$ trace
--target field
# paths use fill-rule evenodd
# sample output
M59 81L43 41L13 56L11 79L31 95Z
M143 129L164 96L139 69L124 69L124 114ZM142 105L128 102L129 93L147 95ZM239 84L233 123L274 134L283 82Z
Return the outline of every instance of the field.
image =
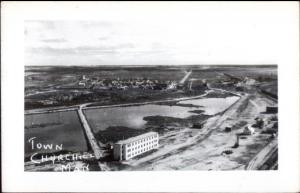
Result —
M194 66L157 66L149 67L145 66L141 67L136 66L116 67L107 66L95 67L25 67L25 110L32 109L54 107L62 107L76 105L88 102L97 102L97 105L105 105L156 100L168 98L176 98L186 96L198 95L204 92L205 88L201 87L203 79L212 83L220 83L229 78L222 73L229 73L237 77L249 77L261 82L273 80L276 80L277 69L272 66L246 66L242 67L230 66L225 67L217 66L209 66L211 67L192 65ZM157 81L160 85L167 84L173 81L179 81L184 75L187 70L192 70L193 72L190 78L194 79L192 87L194 88L193 91L179 92L163 91L160 89L148 90L150 89L134 89L118 90L113 87L99 88L93 85L93 82L121 80L129 80L140 79ZM78 85L83 75L89 78L89 82L83 87Z

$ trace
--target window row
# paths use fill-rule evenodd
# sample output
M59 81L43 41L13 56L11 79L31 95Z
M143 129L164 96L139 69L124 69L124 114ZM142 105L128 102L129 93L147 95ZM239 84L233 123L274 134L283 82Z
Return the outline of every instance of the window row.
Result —
M155 139L153 138L158 138L158 136L153 136L140 140L136 141L126 145L129 147L140 144L141 143L149 141Z
M144 144L142 144L138 146L130 148L127 149L127 153L128 152L142 148L146 147L150 145L150 146L157 143L157 139L156 141L149 142Z
M127 154L127 157L132 157L136 155L138 155L145 152L150 150L158 146L156 145L158 144L155 144L149 147L147 147L137 151L133 151L132 153Z

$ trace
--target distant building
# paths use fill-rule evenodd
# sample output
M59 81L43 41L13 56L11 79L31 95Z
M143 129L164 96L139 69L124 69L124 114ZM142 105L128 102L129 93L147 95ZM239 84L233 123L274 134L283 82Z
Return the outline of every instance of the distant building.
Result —
M267 106L266 108L266 112L269 113L278 113L278 107L274 106Z
M113 145L113 155L115 160L127 160L149 151L153 149L158 149L159 145L159 137L157 132L150 132L134 137L124 140L119 141Z
M85 87L86 85L86 83L84 82L79 82L78 85L81 86Z
M167 89L176 89L177 87L177 83L173 81L167 86Z
M254 129L251 125L247 125L244 129L242 134L247 135L251 135L255 134L255 127Z

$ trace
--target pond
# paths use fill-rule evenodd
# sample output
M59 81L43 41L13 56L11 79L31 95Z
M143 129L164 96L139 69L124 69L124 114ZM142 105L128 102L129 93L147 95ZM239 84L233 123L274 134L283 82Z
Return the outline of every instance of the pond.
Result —
M207 99L205 98L189 100L182 101L178 102L179 105L172 105L173 106L165 105L151 104L136 106L117 107L105 108L91 109L85 110L85 114L88 120L90 125L93 129L95 133L105 130L109 127L120 126L137 129L144 129L146 124L144 117L153 116L162 116L178 118L186 118L192 115L197 115L197 113L191 111L200 110L204 110L204 114L212 115L217 113L223 111L236 101L240 97L228 97L226 98L211 98ZM182 104L187 104L198 105L196 106L179 106Z
M46 149L48 150L39 149L32 149L31 144L27 141L31 138L35 137L35 143L49 144L53 144L53 146L62 144L62 150L64 151L79 152L88 150L87 144L82 127L79 121L79 118L76 111L70 111L66 112L61 112L49 113L37 114L25 115L25 157L29 156L34 153L52 153L58 151L53 148L52 150Z
M205 115L212 115L216 114L225 110L231 105L236 102L239 98L240 97L235 96L231 96L233 97L219 98L209 98L197 99L181 101L180 100L179 104L190 104L192 105L201 106L201 110L203 110Z
M194 110L198 110L200 108L194 107L190 108L190 107L173 106L149 104L149 105L118 107L93 109L85 110L85 113L90 124L96 134L98 131L104 130L108 127L115 126L122 126L130 128L139 129L143 129L146 123L143 119L145 117L158 115L172 117L181 118L185 118L195 114L188 111Z

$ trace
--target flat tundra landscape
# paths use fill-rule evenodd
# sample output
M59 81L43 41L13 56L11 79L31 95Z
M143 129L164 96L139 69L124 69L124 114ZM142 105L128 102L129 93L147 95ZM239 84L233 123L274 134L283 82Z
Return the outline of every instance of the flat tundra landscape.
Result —
M278 134L277 65L168 65L164 66L90 66L86 67L74 66L25 66L25 134L24 138L25 152L24 156L25 171L98 171L203 170L273 170L278 168L278 147L277 140ZM151 132L158 134L158 147L133 156L129 159L115 159L116 145Z

